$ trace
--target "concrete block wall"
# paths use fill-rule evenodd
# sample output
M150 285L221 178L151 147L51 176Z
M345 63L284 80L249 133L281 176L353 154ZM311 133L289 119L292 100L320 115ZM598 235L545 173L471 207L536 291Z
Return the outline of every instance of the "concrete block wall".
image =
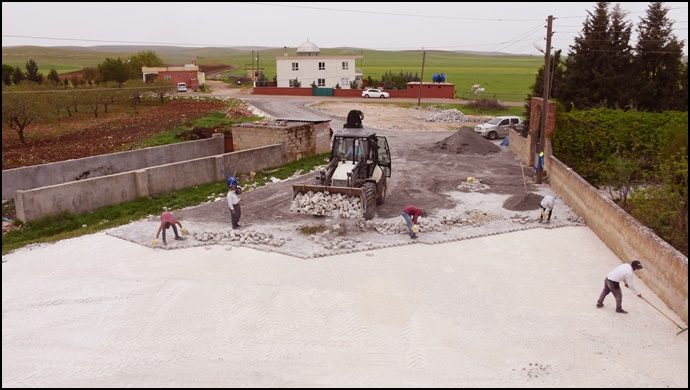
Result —
M509 141L508 146L511 151L525 164L530 167L534 168L532 161L533 160L534 146L531 135L528 135L526 138L521 136L517 131L511 129L509 132Z
M329 123L315 125L309 122L263 121L259 122L239 124L232 127L233 139L233 146L235 150L242 150L272 143L283 143L285 147L286 159L291 162L320 153L329 151L330 140Z
M16 190L25 190L97 177L131 171L153 166L195 159L224 153L225 148L223 134L216 134L210 139L200 140L130 151L32 166L6 170L2 170L2 199L13 199Z
M285 157L284 144L275 144L258 148L151 167L144 169L27 190L19 190L15 192L15 203L18 219L27 222L33 221L65 211L75 214L94 211L100 207L119 204L139 198L190 187L195 185L224 180L223 170L228 169L234 172L249 172L282 165L288 162Z
M550 135L554 132L555 112L555 104L550 104L547 125L544 166L550 185L562 200L568 204L576 213L584 219L587 225L619 258L628 263L636 259L643 263L645 271L635 274L687 324L688 320L688 258L660 238L650 229L641 224L606 196L602 194L559 160L553 156ZM527 138L522 137L516 131L510 130L509 147L522 162L534 167L534 157L535 143L530 132ZM539 98L532 98L532 112L544 102Z
M688 320L688 258L656 235L652 230L641 224L606 196L602 196L594 187L552 155L546 154L545 167L550 185L567 204L580 216L584 219L587 225L619 258L628 263L639 259L645 268L636 274L658 296L687 324Z

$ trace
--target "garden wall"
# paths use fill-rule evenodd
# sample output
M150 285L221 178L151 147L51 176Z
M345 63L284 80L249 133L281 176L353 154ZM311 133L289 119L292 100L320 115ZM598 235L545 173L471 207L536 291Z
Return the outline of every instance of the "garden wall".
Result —
M96 156L6 170L2 170L2 200L14 198L15 190L27 190L47 186L65 183L136 170L152 166L172 163L221 154L225 152L225 148L223 134L216 134L210 139L200 140L124 152Z
M284 144L276 144L247 150L150 167L143 169L27 190L16 190L15 195L17 218L25 222L33 221L65 211L75 214L90 212L104 206L114 205L144 197L182 189L211 182L225 180L224 170L228 169L234 172L249 172L279 166L287 163Z

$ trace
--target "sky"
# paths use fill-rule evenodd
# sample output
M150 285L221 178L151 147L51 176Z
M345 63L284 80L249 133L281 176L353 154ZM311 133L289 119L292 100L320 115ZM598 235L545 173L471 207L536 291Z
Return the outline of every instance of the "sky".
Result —
M450 3L428 2L386 3L382 2L254 3L227 2L217 3L197 2L137 3L2 2L2 46L89 46L112 45L206 47L252 47L295 48L308 40L321 48L349 47L378 50L455 50L489 52L496 51L511 54L543 55L538 48L544 49L548 15L554 16L552 47L566 54L580 32L588 13L594 10L596 2L532 3L454 2ZM688 16L688 2L666 2L665 6L671 9L667 16L674 21L673 33L686 44L683 53L687 56ZM637 43L636 26L645 15L649 2L623 2L619 3L634 26L631 44Z

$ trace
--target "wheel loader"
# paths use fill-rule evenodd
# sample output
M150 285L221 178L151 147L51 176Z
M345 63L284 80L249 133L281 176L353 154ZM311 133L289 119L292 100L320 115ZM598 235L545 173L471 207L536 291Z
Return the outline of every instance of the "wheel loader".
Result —
M389 146L385 137L377 136L375 132L365 128L362 123L363 115L359 110L352 110L342 130L332 135L329 163L325 169L321 170L315 180L315 184L299 184L293 185L293 200L299 193L316 192L324 192L357 197L361 200L362 216L367 220L373 219L376 211L376 206L385 203L387 188L387 180L391 175L391 162Z

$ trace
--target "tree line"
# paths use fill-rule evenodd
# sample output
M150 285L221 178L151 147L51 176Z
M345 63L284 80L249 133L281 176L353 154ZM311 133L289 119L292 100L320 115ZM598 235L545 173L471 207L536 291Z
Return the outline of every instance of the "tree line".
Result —
M684 44L672 32L673 22L667 18L668 9L660 2L651 2L637 27L638 41L634 46L629 42L633 26L624 20L626 14L617 3L611 10L608 2L598 2L586 19L581 33L564 60L560 49L551 55L551 92L549 98L556 102L556 129L552 137L553 154L595 187L608 193L614 202L686 256L688 252L688 92L687 60L683 61ZM531 97L543 97L545 69L542 65L526 101L527 117L529 119Z
M550 98L559 102L566 111L599 108L659 112L670 110L687 111L688 103L688 77L687 60L683 60L684 41L680 41L673 33L673 21L667 17L669 9L660 2L651 2L637 26L638 40L634 46L630 41L634 25L624 20L627 14L618 3L610 9L608 2L598 2L593 11L589 11L581 32L569 50L567 58L563 59L561 50L557 50L551 57ZM538 72L531 92L526 99L528 107L532 96L542 97L544 90L544 66Z
M142 66L152 67L163 66L162 61L154 51L144 51L125 59L119 58L115 59L107 58L94 69L86 69L81 77L61 80L56 70L52 68L47 77L43 76L34 60L30 59L25 66L26 71L3 64L2 105L2 128L15 131L21 143L26 143L25 131L33 122L57 120L64 115L70 117L81 109L90 111L96 118L101 110L107 114L109 106L118 102L125 102L135 107L146 97L154 97L162 104L166 96L174 94L176 90L172 83L155 77L143 82Z

